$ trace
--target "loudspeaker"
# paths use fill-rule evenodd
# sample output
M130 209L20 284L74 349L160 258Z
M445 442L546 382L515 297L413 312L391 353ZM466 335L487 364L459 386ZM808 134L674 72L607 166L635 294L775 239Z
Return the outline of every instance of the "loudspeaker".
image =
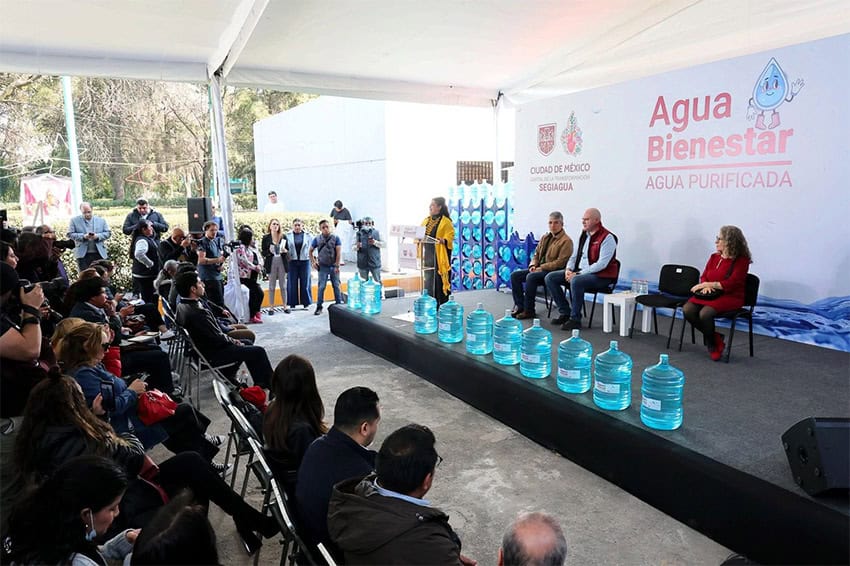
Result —
M810 495L820 495L830 490L850 490L850 418L818 418L810 417L800 421L788 429L781 437L783 444L795 482Z
M212 219L212 202L210 198L205 197L203 198L187 198L188 224L188 231L191 233L198 233L203 232L203 224Z

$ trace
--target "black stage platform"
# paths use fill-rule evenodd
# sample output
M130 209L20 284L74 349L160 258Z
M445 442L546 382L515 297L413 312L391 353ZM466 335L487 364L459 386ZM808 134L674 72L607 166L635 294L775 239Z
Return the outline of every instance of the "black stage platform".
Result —
M412 310L413 298L385 301L382 314L369 317L336 305L329 309L331 332L420 376L544 446L554 450L714 540L761 563L847 563L850 557L850 503L846 492L828 498L812 498L794 484L779 436L789 427L806 416L850 417L850 354L760 336L756 336L755 358L748 358L746 330L737 332L730 365L711 361L701 344L693 345L687 339L682 352L665 349L666 337L636 332L634 339L602 332L601 304L597 306L594 328L582 331L582 337L594 344L594 354L606 350L611 339L619 340L621 349L632 356L634 363L631 408L618 412L603 411L593 404L591 392L574 396L558 390L553 376L543 380L524 379L518 368L496 365L490 356L468 356L464 344L441 344L435 335L415 335L412 323L391 318ZM652 431L640 422L640 372L657 362L661 352L669 352L671 363L685 372L684 424L678 431ZM480 301L498 319L511 304L510 296L490 290L460 293L455 296L469 313ZM557 344L569 335L543 321L543 326L553 330L553 368L556 363ZM663 335L670 318L659 317Z

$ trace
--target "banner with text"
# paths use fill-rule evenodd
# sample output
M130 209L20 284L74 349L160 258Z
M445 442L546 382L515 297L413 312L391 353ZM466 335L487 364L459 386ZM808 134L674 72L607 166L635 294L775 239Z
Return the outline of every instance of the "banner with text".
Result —
M562 211L567 232L576 240L583 211L590 206L601 209L604 225L619 236L618 258L622 261L621 286L636 277L656 281L662 263L691 264L702 270L720 226L733 223L743 229L755 260L750 270L761 278L759 324L763 333L850 351L850 198L847 193L850 176L850 106L846 95L850 86L850 34L825 39L527 104L517 109L515 228L521 233L543 234L549 211Z

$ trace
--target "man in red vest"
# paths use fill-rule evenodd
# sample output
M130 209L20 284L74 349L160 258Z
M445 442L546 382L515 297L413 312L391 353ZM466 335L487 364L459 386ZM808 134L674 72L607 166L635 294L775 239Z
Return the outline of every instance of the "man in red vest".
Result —
M552 319L552 324L561 325L561 329L568 331L581 328L582 310L585 292L606 287L617 282L618 270L616 259L617 237L602 225L600 211L595 208L589 208L584 213L582 219L583 231L565 269L551 272L545 276L545 286L559 308L559 317ZM571 305L562 286L569 288L572 301Z

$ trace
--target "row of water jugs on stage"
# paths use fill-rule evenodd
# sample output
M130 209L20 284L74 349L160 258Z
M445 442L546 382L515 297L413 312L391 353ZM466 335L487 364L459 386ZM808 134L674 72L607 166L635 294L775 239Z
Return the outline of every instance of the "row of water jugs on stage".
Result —
M504 365L519 365L522 375L535 379L548 378L552 372L551 363L552 333L540 326L540 319L534 319L532 326L524 330L521 322L511 316L510 310L506 310L504 318L497 320L478 303L477 309L469 314L466 321L466 351L477 356L492 354L495 362ZM592 345L581 338L579 330L572 330L572 337L561 342L558 348L557 387L568 393L586 393L591 387L591 364L595 363L594 371L593 398L595 404L606 410L625 410L631 403L632 358L618 349L618 341L612 339L609 349L593 358ZM659 363L646 369L642 375L641 420L649 427L662 430L673 430L680 426L683 418L682 401L684 373L669 364L667 354L661 354ZM420 334L438 333L439 340L446 343L459 343L464 339L463 307L451 298L437 310L436 300L423 291L422 296L414 301L414 331Z
M376 314L381 312L382 304L382 286L380 282L374 281L370 272L365 282L357 273L348 282L348 299L347 304L348 308L366 314Z

